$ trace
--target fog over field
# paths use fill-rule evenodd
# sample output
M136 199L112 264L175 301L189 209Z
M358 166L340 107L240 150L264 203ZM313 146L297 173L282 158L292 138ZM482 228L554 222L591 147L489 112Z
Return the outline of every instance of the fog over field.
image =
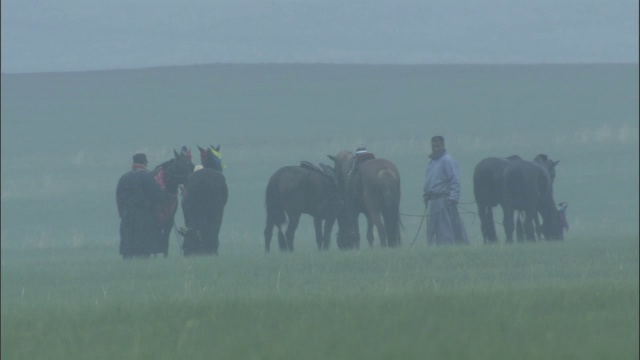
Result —
M529 160L541 152L559 162L554 188L556 202L569 202L567 242L579 242L582 235L599 236L605 239L619 235L638 236L638 65L210 65L67 73L2 74L2 104L1 163L2 249L99 246L117 254L118 218L115 203L115 182L130 167L132 153L146 152L152 167L171 157L173 149L220 144L230 193L221 232L220 254L241 249L263 250L264 192L269 176L281 166L298 164L302 160L332 164L326 155L365 144L372 152L397 164L402 180L401 213L422 214L421 188L432 135L444 135L448 149L458 162L462 179L461 212L473 246L482 244L472 189L473 166L484 157L517 154ZM311 218L303 216L296 241L296 249L315 251ZM403 216L403 243L406 247L413 239L420 223L417 217ZM178 253L175 237L171 236L170 257ZM426 247L423 228L416 246ZM180 210L176 217L178 225L184 224ZM494 210L497 219L501 219L501 210ZM333 241L330 251L338 251Z

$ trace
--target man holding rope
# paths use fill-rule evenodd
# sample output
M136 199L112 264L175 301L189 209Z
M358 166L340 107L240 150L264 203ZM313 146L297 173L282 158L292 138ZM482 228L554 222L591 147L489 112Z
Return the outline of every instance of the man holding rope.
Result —
M432 245L459 244L468 244L469 242L466 231L459 214L457 206L460 195L460 178L457 164L451 155L446 152L443 136L434 136L431 140L432 154L428 155L431 159L427 167L425 175L423 201L429 208L429 215L427 225L427 244Z

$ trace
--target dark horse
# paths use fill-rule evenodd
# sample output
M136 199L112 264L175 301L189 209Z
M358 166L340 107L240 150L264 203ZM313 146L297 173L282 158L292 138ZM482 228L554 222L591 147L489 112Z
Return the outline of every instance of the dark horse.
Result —
M523 161L522 157L515 155L505 158L491 157L481 160L475 167L473 176L474 186L474 195L477 206L481 224L481 231L485 243L493 243L497 242L497 234L495 228L492 207L500 205L504 213L503 199L504 193L503 187L504 171L509 163L513 161ZM539 154L534 158L534 162L540 165L547 170L552 184L555 177L555 166L560 162L551 160L544 154ZM542 232L537 214L534 218L536 233L541 238ZM519 235L522 231L522 222L518 219L517 226Z
M481 232L485 243L493 243L497 242L497 236L494 221L492 208L500 204L504 211L502 204L503 190L503 173L510 161L519 160L524 160L515 154L507 158L491 157L482 160L475 166L473 176L474 195L481 224Z
M184 239L182 246L183 254L187 256L195 254L217 254L219 243L219 233L223 217L224 209L228 199L228 190L225 178L222 173L223 167L219 151L221 146L204 149L198 146L200 153L201 163L203 168L194 172L188 177L183 193L182 208L187 231L183 233Z
M534 224L539 212L542 217L543 222L541 231L545 239L552 240L561 240L563 236L563 226L560 213L556 207L553 195L552 175L545 165L546 161L539 162L547 156L533 161L516 160L509 162L503 173L503 198L502 203L504 214L504 224L507 242L513 242L514 220L514 211L523 211L525 217L523 226L526 239L530 241L535 241ZM518 241L523 240L521 232L518 232Z
M335 156L327 156L334 161L334 168L345 199L345 205L338 218L339 231L337 239L338 246L342 249L359 248L360 237L359 230L358 217L362 212L367 220L367 238L369 245L373 247L373 226L376 225L381 246L396 247L400 245L400 228L401 224L399 215L400 193L400 177L396 166L391 162L385 159L370 159L353 168L354 156L350 151L343 150Z
M135 179L125 186L129 189L126 197L121 196L121 183L119 182L117 191L118 209L122 208L122 222L121 230L122 238L120 248L120 252L123 258L140 257L146 257L152 254L162 253L166 258L168 251L169 235L174 223L174 218L177 207L177 196L178 186L186 181L187 176L193 171L194 166L188 154L178 154L174 149L174 158L164 162L151 171L143 171L138 173Z
M342 204L336 179L332 168L324 164L319 167L303 161L300 166L286 166L279 169L271 176L266 189L266 207L267 213L266 226L264 230L265 244L265 251L269 253L274 225L278 228L278 242L281 251L293 251L294 234L299 222L301 214L310 214L313 218L318 249L325 250L329 247L331 233L338 211ZM289 223L284 235L281 228L288 219Z

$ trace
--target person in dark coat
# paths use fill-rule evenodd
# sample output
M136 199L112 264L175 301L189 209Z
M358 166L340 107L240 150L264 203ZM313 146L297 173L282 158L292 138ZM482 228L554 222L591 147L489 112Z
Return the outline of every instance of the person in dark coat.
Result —
M147 167L148 162L145 153L138 153L133 156L133 162L132 169L128 172L121 176L118 182L116 192L116 199L118 211L120 219L120 240L119 253L125 259L131 258L137 256L143 256L148 255L151 244L154 238L152 229L157 227L154 220L151 201L147 193L153 179Z

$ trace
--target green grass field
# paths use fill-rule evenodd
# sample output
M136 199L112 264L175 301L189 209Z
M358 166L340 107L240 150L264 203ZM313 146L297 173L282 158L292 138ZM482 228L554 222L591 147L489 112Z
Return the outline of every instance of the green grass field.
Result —
M638 359L638 258L639 181L638 158L638 64L460 65L387 65L217 64L212 65L72 73L2 74L1 190L0 212L2 359L604 359ZM392 251L375 248L349 252L337 251L334 238L329 252L317 252L311 217L303 216L296 234L294 254L263 253L264 199L268 178L280 167L307 161L331 164L327 156L363 144L378 157L393 161L401 172L403 247ZM174 149L221 144L229 193L221 232L220 256L184 259L172 235L169 258L123 261L118 255L118 219L114 192L119 177L130 168L131 154L144 151L152 167L171 157ZM517 154L529 160L542 152L559 161L554 187L554 200L569 202L567 218L571 228L564 242L483 246L473 191L473 167L485 157ZM460 209L472 245L465 247L428 248L422 227L418 242L410 247L420 224L423 209L422 188L431 135L445 136L447 147L458 163L462 184ZM494 209L499 237L503 237L501 209ZM178 208L176 225L184 225L183 212Z
M336 249L321 253L309 246L290 254L273 253L266 255L256 248L237 248L219 257L184 258L175 253L166 258L122 261L111 248L89 247L2 251L2 359L357 359L638 359L638 237L606 238L594 238L527 244L431 248L421 242L392 251L377 248L342 253Z

